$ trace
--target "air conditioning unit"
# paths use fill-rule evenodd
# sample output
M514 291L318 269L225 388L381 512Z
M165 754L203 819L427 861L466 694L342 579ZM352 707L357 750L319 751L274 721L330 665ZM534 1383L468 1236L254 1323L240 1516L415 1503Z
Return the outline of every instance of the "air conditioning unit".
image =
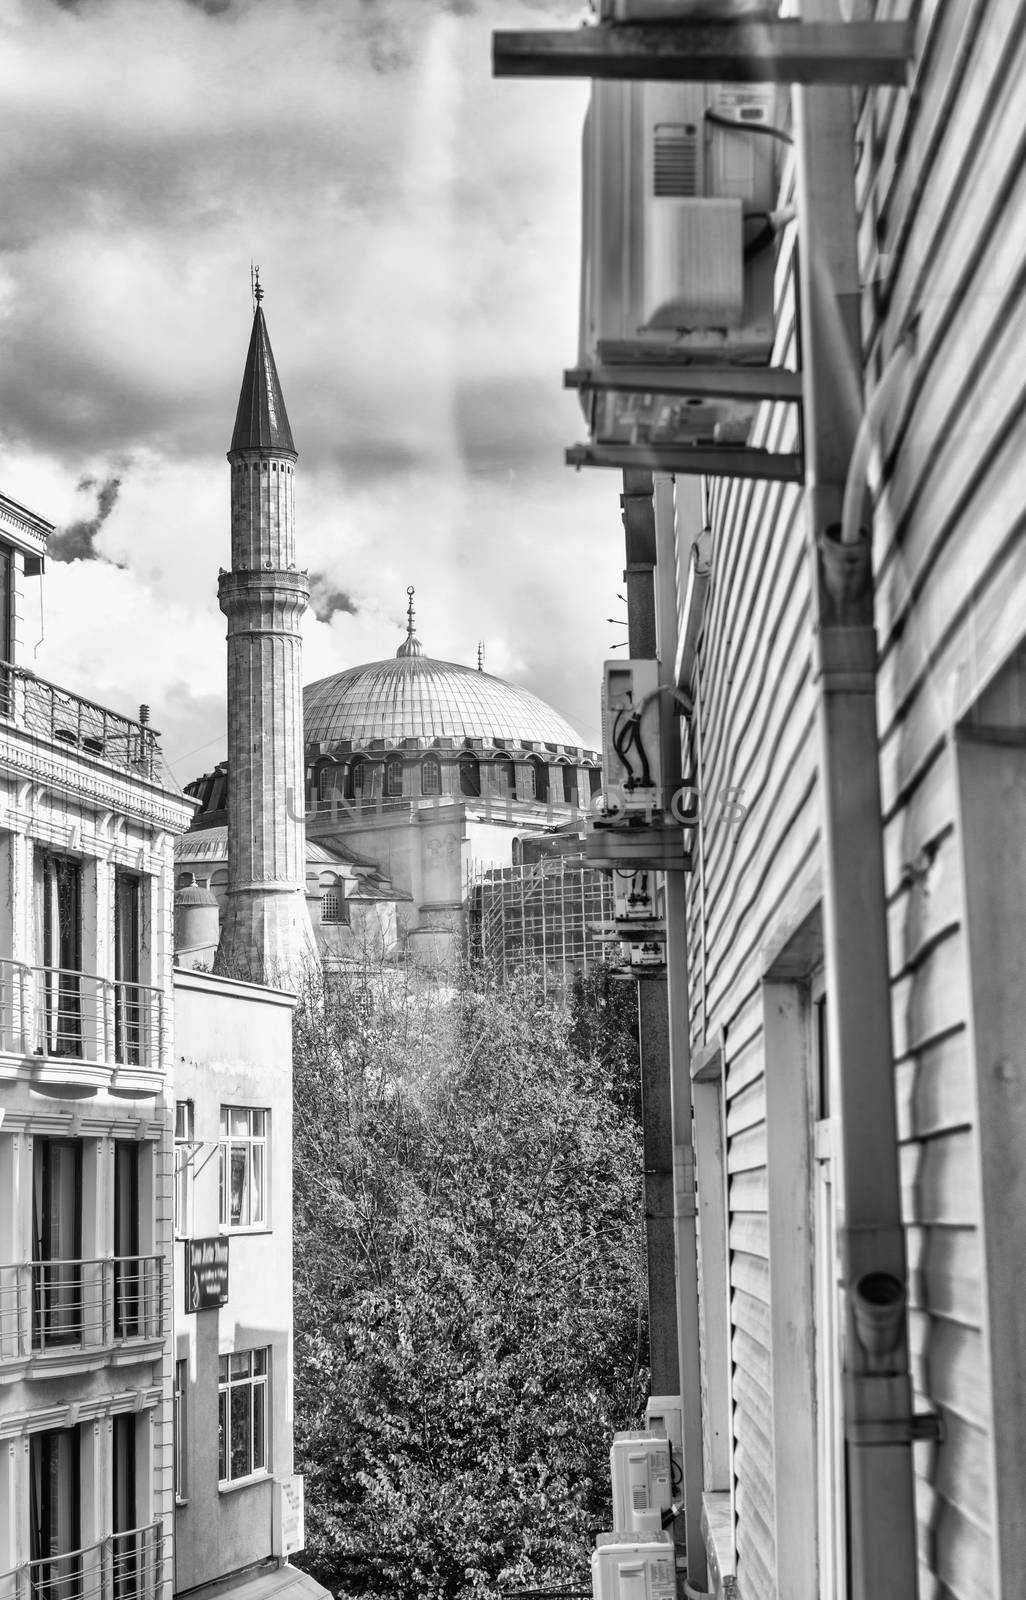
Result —
M656 1533L661 1530L663 1513L672 1505L672 1469L669 1440L649 1432L633 1431L614 1434L610 1452L614 1530L627 1530L636 1534Z
M676 1600L676 1566L674 1545L668 1533L653 1534L642 1540L632 1540L629 1535L614 1532L599 1535L591 1559L593 1600Z
M653 922L657 920L656 879L653 873L642 871L618 877L614 883L614 920L618 923Z
M661 728L659 666L655 660L608 661L604 665L602 713L603 741L603 783L607 804L607 816L595 819L615 824L640 813L650 816L663 810L660 740Z
M777 206L783 145L772 133L781 117L778 90L770 85L595 81L584 131L583 232L579 366L584 369L673 366L769 362L774 336L775 233L769 219ZM594 443L607 444L744 443L756 409L752 400L659 392L654 378L642 393L585 387L580 398Z
M680 1468L683 1461L683 1428L681 1398L677 1395L650 1396L646 1406L646 1426L648 1431L669 1441L671 1453L671 1463L676 1462Z

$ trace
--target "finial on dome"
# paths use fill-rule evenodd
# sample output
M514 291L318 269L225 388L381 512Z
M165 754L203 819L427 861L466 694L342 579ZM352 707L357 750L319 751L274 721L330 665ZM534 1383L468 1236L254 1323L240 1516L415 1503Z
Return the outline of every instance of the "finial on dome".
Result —
M252 294L254 302L254 309L258 309L262 301L264 294L260 281L260 270L258 265L251 265L251 282Z
M408 596L407 619L407 636L396 652L397 658L414 657L420 657L423 653L422 646L414 634L415 618L413 599L415 592L414 586L408 586L407 591Z

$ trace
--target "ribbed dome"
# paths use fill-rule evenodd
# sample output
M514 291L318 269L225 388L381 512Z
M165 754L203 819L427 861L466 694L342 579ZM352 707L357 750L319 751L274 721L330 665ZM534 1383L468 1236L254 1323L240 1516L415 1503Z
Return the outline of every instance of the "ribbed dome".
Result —
M304 692L305 741L332 748L345 739L358 749L378 739L393 747L408 737L430 742L437 738L480 739L490 746L497 738L514 747L529 741L583 749L582 739L560 715L530 691L470 667L411 654L355 667L309 685Z

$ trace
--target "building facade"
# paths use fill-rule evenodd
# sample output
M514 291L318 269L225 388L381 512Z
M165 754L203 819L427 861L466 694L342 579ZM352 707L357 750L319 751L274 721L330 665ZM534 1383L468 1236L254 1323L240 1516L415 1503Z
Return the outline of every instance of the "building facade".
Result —
M869 5L850 23L851 8L822 0L716 37L754 75L806 79L774 113L780 154L772 343L763 375L705 367L719 309L713 307L683 362L662 351L663 395L650 350L588 349L595 435L573 458L647 473L654 507L650 600L662 681L687 714L663 726L663 758L684 777L694 816L683 829L687 870L667 874L666 1052L650 1054L649 1071L664 1067L675 1170L673 1292L659 1310L671 1328L683 1410L688 1583L696 1591L760 1600L974 1600L1020 1593L1026 1536L1020 1489L1026 1460L1023 1325L1016 1284L1025 1241L1023 1052L1026 549L1023 527L1023 280L1015 245L1026 224L1026 192L1020 182L1026 6ZM601 48L627 78L675 58L685 81L710 39L659 26L669 7L602 5ZM638 140L635 157L606 175L616 210L627 185L635 246L668 237L655 202L678 206L685 241L699 201L690 167L673 168L677 190L654 187ZM680 425L691 383L698 401L736 390L749 407L735 436ZM660 425L637 444L607 425L633 384ZM679 117L661 100L655 138L702 141L704 112ZM746 213L724 204L718 251L736 248ZM715 298L710 240L693 244L700 291ZM652 26L619 47L616 24L635 13ZM739 328L751 255L733 274ZM688 488L705 471L702 502Z
M39 679L24 667L26 601L42 575L49 524L0 495L0 613L4 663L0 668L0 851L4 883L0 931L0 1592L9 1600L38 1596L169 1597L171 1592L172 1479L171 1252L172 1207L171 1090L173 843L194 809L170 780L145 710L135 722Z
M263 1599L282 1587L298 1584L315 1596L323 1591L284 1563L290 1552L302 1548L302 1483L292 1472L292 994L225 977L182 969L175 973L176 1059L175 1096L175 1280L174 1335L175 1458L175 1594L184 1595L215 1589Z

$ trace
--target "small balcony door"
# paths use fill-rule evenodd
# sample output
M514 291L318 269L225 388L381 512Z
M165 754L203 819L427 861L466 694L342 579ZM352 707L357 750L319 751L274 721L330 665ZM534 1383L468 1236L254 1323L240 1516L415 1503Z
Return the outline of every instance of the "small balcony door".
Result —
M117 1415L113 1420L113 1538L112 1542L113 1600L135 1600L141 1595L145 1556L145 1530L139 1530L137 1486L136 1416L129 1413Z
M43 1000L41 1053L52 1056L82 1057L82 912L81 867L77 860L43 853L38 863L37 884L38 947L41 953Z
M30 1575L32 1600L79 1600L82 1595L80 1448L79 1429L50 1430L31 1435L29 1441L30 1487Z
M33 1346L37 1349L84 1342L83 1294L84 1288L81 1237L82 1203L82 1147L78 1141L36 1137L33 1152Z
M139 1064L143 1056L144 1019L141 1008L140 981L140 907L141 885L139 877L117 869L115 878L114 930L115 938L115 999L116 1059L119 1064Z
M145 1334L145 1285L143 1280L144 1264L140 1257L140 1161L138 1143L116 1139L114 1149L114 1330L117 1339L141 1337Z

